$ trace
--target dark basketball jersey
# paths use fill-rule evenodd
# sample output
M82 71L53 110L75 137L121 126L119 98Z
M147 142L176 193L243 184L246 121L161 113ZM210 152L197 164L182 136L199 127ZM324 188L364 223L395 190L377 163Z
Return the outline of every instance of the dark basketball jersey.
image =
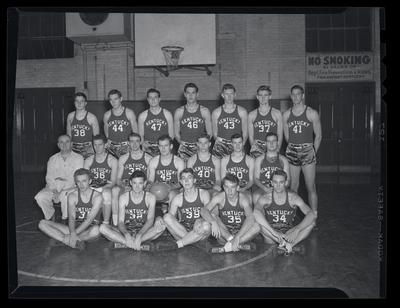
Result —
M109 118L107 123L108 127L108 139L116 143L127 142L129 134L132 132L132 127L130 122L126 114L126 109L124 106L124 109L121 115L119 116L114 115L113 110L111 110L111 114Z
M243 159L240 162L236 163L233 161L231 156L230 154L229 159L229 160L226 167L226 172L229 173L236 175L236 176L239 180L239 186L241 187L245 187L249 181L249 168L246 163L246 155L243 155Z
M219 216L221 220L230 230L234 229L235 230L239 230L244 222L245 218L245 214L244 209L240 207L240 201L239 203L240 196L241 195L239 195L235 206L231 205L225 192L225 199L223 209L219 208Z
M71 124L71 142L76 143L81 143L90 142L92 141L93 133L93 129L91 125L89 123L87 119L88 111L87 111L85 116L82 120L78 120L76 117L76 112L74 112L74 116L72 121Z
M225 139L230 140L232 135L237 133L242 134L242 121L239 115L238 110L238 106L236 106L234 111L231 113L226 113L222 105L221 108L221 113L217 121L218 131L218 137L224 138Z
M215 174L215 166L212 160L212 154L206 162L202 162L199 158L197 154L196 155L196 160L192 168L194 170L196 178L196 185L201 188L208 189L212 188L212 187L215 183L216 179Z
M175 155L172 155L171 162L166 166L162 165L161 160L161 156L159 156L159 160L158 164L156 168L155 178L155 182L172 183L178 183L178 172L176 167L175 166L174 161Z
M96 156L93 157L93 161L90 167L89 166L89 170L91 174L92 181L96 182L96 187L101 187L107 184L107 181L111 181L111 177L112 169L110 165L109 167L108 160L108 156L109 154L107 153L106 157L103 162L100 163L96 161Z
M81 198L80 190L78 190L78 201L75 208L75 219L77 222L81 222L85 221L92 208L92 200L94 192L93 188L92 190L89 201L86 203L85 204Z
M277 133L277 124L272 117L271 113L272 107L271 107L268 113L264 116L263 117L260 113L258 108L257 111L257 115L253 123L254 133L254 140L257 140L266 141L266 135L268 132L272 132Z
M281 160L279 159L279 155L273 158L267 159L267 155L265 154L264 153L264 158L262 161L260 168L260 182L264 185L268 187L271 187L271 179L273 172L274 172L279 169L279 170L283 170L283 164Z
M297 116L293 115L292 108L291 109L289 117L287 121L289 133L288 143L298 144L309 143L313 143L313 123L306 118L306 113L308 106L306 106L305 110L301 115Z
M200 104L197 109L193 114L188 111L186 106L184 106L184 111L182 117L180 121L180 135L183 142L195 143L198 137L206 132L205 121L201 113L200 108Z
M147 116L144 122L144 140L153 143L157 143L159 137L168 133L168 125L164 112L163 108L161 108L161 110L157 115L153 114L148 108L147 115Z
M142 200L137 204L133 202L131 194L132 194L132 190L130 193L129 191L129 201L126 207L125 208L125 213L124 222L127 227L127 229L135 229L143 227L147 220L148 210L148 208L145 201L146 196L146 192L144 192Z
M202 202L200 197L200 193L199 189L196 189L197 193L197 195L196 199L192 202L190 202L185 199L185 195L183 191L182 202L182 206L178 208L178 214L180 223L186 227L186 229L192 229L196 219L200 218L200 209L204 206Z
M131 153L129 153L128 158L124 164L123 165L123 170L124 170L122 175L121 180L129 180L130 177L135 170L141 170L146 173L147 171L147 165L145 159L145 154L143 151L142 157L138 159L133 159L131 155Z
M296 213L296 209L290 206L288 192L286 192L286 200L284 204L280 205L276 205L274 198L274 192L272 192L272 201L270 205L265 205L264 208L265 217L269 224L275 229L289 229L293 226L293 222L295 218Z

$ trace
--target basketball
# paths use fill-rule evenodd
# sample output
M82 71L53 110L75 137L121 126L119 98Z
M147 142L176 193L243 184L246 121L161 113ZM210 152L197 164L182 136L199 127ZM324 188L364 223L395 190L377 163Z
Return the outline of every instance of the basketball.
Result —
M159 201L165 200L168 196L169 192L170 189L168 185L164 183L156 183L152 185L150 189L150 192L156 196L156 200Z

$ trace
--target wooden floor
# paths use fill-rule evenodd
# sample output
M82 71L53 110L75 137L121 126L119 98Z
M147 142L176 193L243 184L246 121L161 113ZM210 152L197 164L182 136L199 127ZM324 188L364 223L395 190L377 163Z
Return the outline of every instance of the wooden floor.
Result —
M376 178L354 177L343 182L330 181L317 182L319 205L318 227L302 244L305 249L305 253L288 256L278 255L275 246L257 242L257 250L253 252L242 252L223 254L210 254L198 247L190 246L179 250L162 252L135 252L125 249L112 249L108 241L103 238L87 244L85 251L78 251L65 247L51 245L49 238L38 230L37 225L43 214L32 197L44 183L44 179L31 174L19 177L16 184L19 190L15 192L16 225L16 238L19 286L121 286L162 287L263 287L336 288L352 298L380 298L380 254L378 240L381 226L378 217L378 186Z

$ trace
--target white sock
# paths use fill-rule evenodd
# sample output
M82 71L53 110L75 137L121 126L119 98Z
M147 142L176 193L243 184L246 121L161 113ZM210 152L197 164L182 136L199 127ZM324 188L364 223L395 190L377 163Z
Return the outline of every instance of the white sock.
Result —
M184 246L182 241L180 240L179 240L176 242L178 246L178 248L182 248Z
M232 234L227 240L227 242L230 242L234 237Z
M229 252L232 251L232 243L231 242L227 242L224 247L225 252Z
M112 214L113 225L116 226L117 226L118 222L118 214Z

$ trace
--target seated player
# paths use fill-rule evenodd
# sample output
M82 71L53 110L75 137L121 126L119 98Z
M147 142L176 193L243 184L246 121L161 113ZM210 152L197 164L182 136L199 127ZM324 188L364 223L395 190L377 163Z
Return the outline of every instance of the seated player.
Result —
M166 229L161 217L157 217L154 224L156 198L152 193L144 191L147 178L145 172L141 170L135 170L130 177L131 190L124 193L119 197L119 203L118 228L103 223L100 227L100 233L113 242L116 248L130 248L136 250L153 250L155 246L151 243L144 242L153 240L160 236Z
M221 191L221 180L220 165L220 161L217 157L213 156L210 152L210 146L211 144L209 135L203 134L198 137L197 142L197 153L188 159L187 163L187 167L193 169L196 177L196 186L202 189L208 190L211 196Z
M151 189L151 184L156 183L166 183L169 187L168 200L158 200L164 203L167 202L170 204L172 199L178 194L181 187L178 178L178 174L185 168L185 164L183 160L177 156L172 153L173 146L171 138L167 135L163 135L158 139L158 143L160 154L152 158L149 163L148 168L148 174L149 184L146 189ZM162 212L166 213L168 209L164 207Z
M254 159L248 155L244 151L244 142L242 135L238 134L234 134L231 138L231 142L233 147L233 153L221 159L221 178L224 178L226 174L230 173L236 176L239 180L239 190L237 191L244 193L249 199L252 206L252 200L251 191L253 184L254 163Z
M183 187L183 191L173 198L168 212L164 216L164 222L167 228L176 240L177 247L180 248L198 242L207 238L211 233L211 229L210 224L201 217L200 210L204 205L209 203L210 199L210 195L206 190L200 189L195 187L195 174L192 168L185 168L180 175L180 181Z
M68 195L68 227L64 224L54 222L43 219L39 224L39 229L50 237L72 248L76 248L82 250L85 246L84 242L90 240L97 238L99 235L99 230L98 223L95 219L102 207L102 198L101 194L90 187L90 182L91 182L89 170L82 168L75 171L74 178L78 189Z
M117 181L116 185L112 189L112 217L113 225L117 227L118 219L118 199L121 194L130 190L131 188L129 179L131 174L136 170L141 170L147 173L147 167L151 158L151 156L140 149L141 139L140 135L136 133L131 133L128 138L129 146L129 152L122 155L118 161L118 168Z
M280 249L284 249L287 253L291 253L294 246L307 237L311 231L315 223L316 217L315 213L304 202L296 193L287 189L285 184L287 180L287 175L285 171L277 169L272 176L272 184L273 190L259 198L255 207L254 214L255 219L259 226L260 232L264 237L266 242L271 244L278 243ZM298 225L293 225L297 207L306 215Z
M222 247L214 247L211 252L226 252L242 250L255 250L255 244L249 241L253 239L259 232L259 227L255 222L251 206L250 201L245 194L239 192L239 180L235 175L228 173L222 181L224 190L213 197L207 205L201 209L201 215L205 220L211 224L211 234L217 239L219 243L225 245Z
M278 149L278 137L276 133L270 132L266 134L266 140L267 152L256 158L255 162L254 171L254 182L258 187L253 193L253 204L255 205L257 201L260 196L266 193L270 193L273 189L271 183L271 176L275 170L284 170L288 176L286 186L289 187L290 180L289 171L289 163L287 159L284 155L279 154Z
M87 158L84 162L84 168L89 170L91 174L91 187L102 194L103 206L102 204L103 212L103 223L110 223L111 207L111 189L116 184L118 163L117 159L106 151L105 147L107 140L105 136L101 135L97 135L93 137L93 146L95 154Z

